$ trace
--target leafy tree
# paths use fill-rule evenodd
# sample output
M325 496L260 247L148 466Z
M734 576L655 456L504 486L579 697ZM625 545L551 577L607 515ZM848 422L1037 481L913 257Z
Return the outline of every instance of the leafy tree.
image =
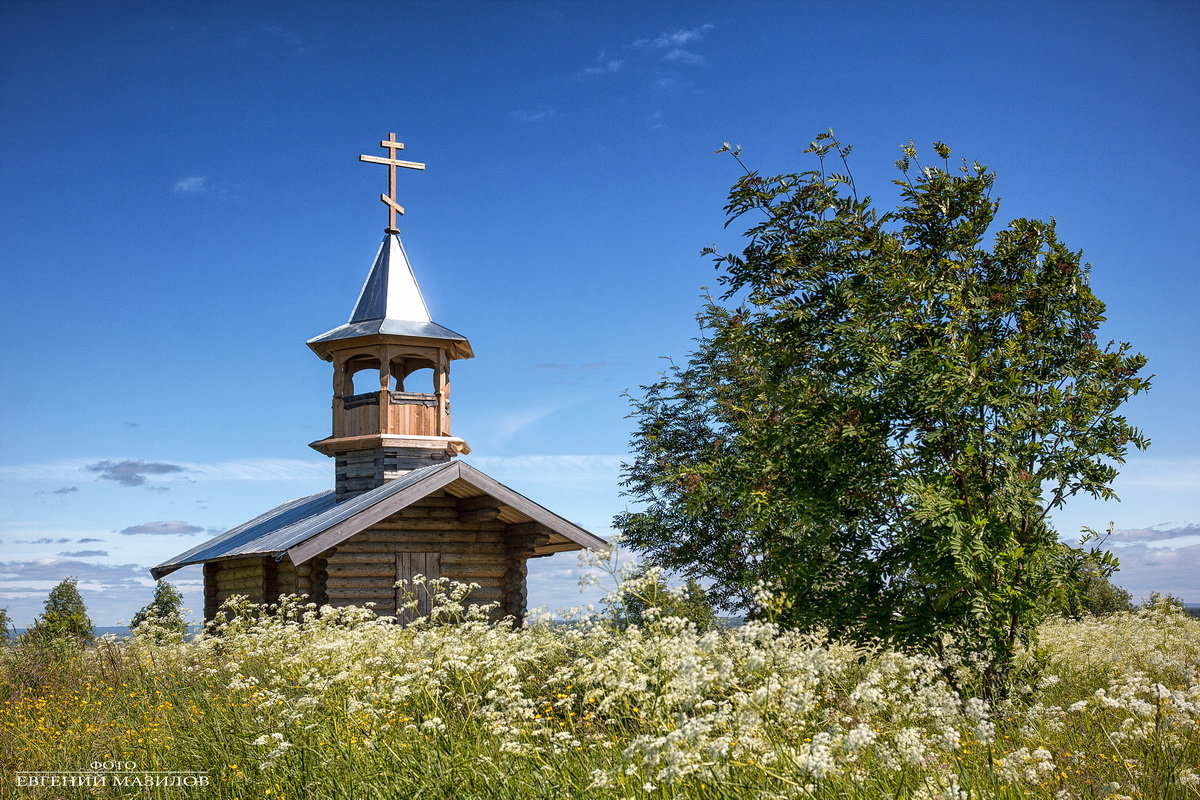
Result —
M1070 578L1082 559L1111 572L1098 550L1075 550L1060 543L1046 516L1078 492L1104 499L1129 447L1144 448L1148 441L1117 412L1127 398L1148 388L1144 357L1122 344L1097 342L1105 307L1090 288L1088 266L1058 238L1054 221L1018 219L989 235L999 205L991 196L995 175L978 163L949 166L949 147L934 145L941 166L922 166L911 143L899 161L901 205L883 213L858 193L844 147L829 132L811 144L816 170L766 177L750 171L731 188L727 224L749 220L743 252L713 256L727 291L698 314L702 332L695 353L632 401L637 426L623 484L643 508L615 520L628 542L654 564L714 581L713 598L727 607L749 606L756 583L774 586L779 621L799 627L822 627L854 639L939 651L948 640L975 657L986 692L1002 691L1019 646L1029 643L1048 596L1060 607L1074 590ZM840 173L826 169L834 157L844 166Z
M183 596L174 586L162 579L156 583L153 600L137 612L131 620L130 627L136 634L158 640L173 638L181 638L186 632L186 625L183 615Z
M10 639L10 633L11 623L6 609L0 608L0 645L8 643Z
M625 576L620 592L615 592L607 602L608 610L616 624L622 627L633 625L644 627L654 619L662 617L677 617L689 620L702 630L713 629L717 624L717 617L706 593L695 578L688 578L682 587L672 590L659 569L641 567L632 574ZM653 615L647 614L650 609L656 610Z
M52 589L44 605L43 613L24 634L29 640L36 642L90 640L93 635L93 624L88 616L85 604L77 589L77 579L68 577Z
M1108 576L1100 570L1093 568L1083 568L1077 578L1078 582L1075 592L1068 598L1070 615L1078 618L1084 615L1100 615L1133 610L1132 596L1128 591L1112 583Z

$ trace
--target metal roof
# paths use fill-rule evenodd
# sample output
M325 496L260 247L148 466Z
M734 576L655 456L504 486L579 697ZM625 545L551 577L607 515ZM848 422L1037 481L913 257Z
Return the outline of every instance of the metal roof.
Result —
M430 322L431 318L398 234L385 235L349 320L352 323L376 319L393 319L418 322Z
M261 515L151 569L156 580L183 566L215 560L252 555L283 557L290 549L293 561L299 563L358 532L415 501L459 479L546 526L570 543L591 549L608 549L607 542L546 509L460 460L451 460L411 471L376 488L337 503L332 491L293 500ZM356 517L354 521L344 525L339 524Z
M467 342L466 337L433 322L398 234L388 233L384 237L348 322L309 340L309 345L381 333L386 334Z
M329 528L427 476L454 464L454 462L444 462L415 470L373 489L337 504L333 490L291 501L275 508L151 569L151 574L157 579L183 566L214 560L250 555L273 555L282 553L292 546Z

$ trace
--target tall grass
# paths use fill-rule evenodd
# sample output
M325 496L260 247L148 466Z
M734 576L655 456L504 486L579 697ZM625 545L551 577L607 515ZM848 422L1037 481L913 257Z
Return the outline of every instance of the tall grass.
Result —
M1042 677L997 708L954 692L944 680L945 666L929 658L842 644L756 622L731 630L702 631L679 618L650 618L644 627L621 630L586 614L568 624L494 625L450 602L437 613L461 620L452 626L425 620L405 628L379 620L368 609L317 609L290 598L272 613L235 603L224 629L187 641L103 641L85 650L9 647L0 656L0 757L5 791L16 797L92 797L95 790L80 788L13 788L14 771L85 770L92 761L133 761L139 770L207 770L210 787L124 790L132 796L242 798L795 798L1200 798L1200 623L1165 606L1043 627Z

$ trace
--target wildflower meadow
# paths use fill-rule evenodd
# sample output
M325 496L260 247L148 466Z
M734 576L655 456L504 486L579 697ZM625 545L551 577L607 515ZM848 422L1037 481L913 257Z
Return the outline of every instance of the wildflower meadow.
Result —
M616 626L609 615L580 611L567 620L536 619L522 627L487 623L483 609L461 606L467 587L445 585L430 617L402 627L363 608L321 609L293 597L267 610L234 600L207 633L187 640L142 626L130 641L100 640L91 647L9 646L0 657L0 753L5 773L84 770L92 762L125 762L150 771L203 771L207 787L14 787L9 779L2 791L14 797L413 798L1026 798L1200 798L1200 622L1165 603L1078 621L1052 621L1041 626L1042 651L1026 654L1034 679L993 707L956 684L956 667L925 656L847 644L782 629L768 620L706 630L683 618L647 612L640 626Z

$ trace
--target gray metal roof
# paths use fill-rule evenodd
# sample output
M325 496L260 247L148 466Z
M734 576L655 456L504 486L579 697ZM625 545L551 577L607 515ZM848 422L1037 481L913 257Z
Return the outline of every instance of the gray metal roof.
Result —
M333 491L292 500L151 569L156 580L185 565L250 555L283 557L286 551L295 563L300 563L420 498L457 480L462 480L549 528L576 548L607 550L607 542L548 510L462 461L455 459L415 470L371 490L336 504ZM339 524L357 518L346 525Z
M415 337L452 340L467 342L466 337L433 322L420 322L385 319L375 319L364 321L347 323L309 340L308 345L380 333Z
M431 322L431 317L398 234L385 235L372 267L363 286L349 322L353 323L377 319L393 319L420 322Z
M386 334L467 342L466 337L433 322L405 251L398 235L390 233L384 237L348 322L309 340L310 345L381 333Z
M249 555L278 555L294 545L331 527L429 475L451 466L455 462L445 462L419 469L337 504L333 490L290 501L271 510L151 569L151 575L157 579L181 567L202 562Z

